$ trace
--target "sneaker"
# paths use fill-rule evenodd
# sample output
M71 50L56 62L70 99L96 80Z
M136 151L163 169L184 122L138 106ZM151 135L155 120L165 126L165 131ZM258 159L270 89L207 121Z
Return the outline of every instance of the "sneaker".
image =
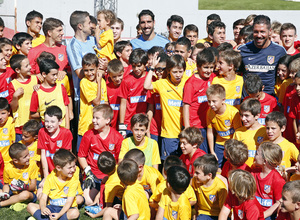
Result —
M31 216L26 219L27 220L37 220L32 216Z
M4 192L0 193L0 201L2 201L6 200L10 198L10 195L7 193Z
M24 210L27 206L27 204L21 203L16 203L12 205L11 204L10 209L11 209L18 212Z
M100 206L96 205L92 206L85 206L85 210L93 214L95 214L99 213L102 209L101 210Z

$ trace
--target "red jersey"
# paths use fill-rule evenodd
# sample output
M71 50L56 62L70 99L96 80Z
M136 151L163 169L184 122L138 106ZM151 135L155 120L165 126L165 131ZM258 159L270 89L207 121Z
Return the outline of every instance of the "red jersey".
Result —
M299 53L300 53L300 51L297 49L294 50L296 51L292 54L288 54L292 56L293 56Z
M287 119L287 123L286 128L283 134L284 137L288 140L293 143L296 143L296 139L295 134L293 127L293 120L289 115L291 105L292 97L296 92L296 91L294 88L294 84L292 84L287 87L283 102L284 112L284 114Z
M258 201L255 197L252 199L244 201L241 205L239 202L236 196L231 193L231 191L229 191L226 200L224 204L229 210L233 209L234 219L249 220L264 220L263 208L261 206Z
M233 168L232 164L228 161L226 161L222 169L221 175L227 178L228 178L229 174L229 171L233 170ZM244 170L251 172L251 168L245 163L244 164L240 166L235 168L235 169L239 169Z
M271 207L276 201L280 200L283 186L285 183L285 181L275 168L264 178L261 178L260 175L261 172L253 172L252 174L256 180L257 190L255 194L256 197L263 209L263 211L265 211Z
M195 74L190 77L185 84L184 88L183 99L183 103L185 104L189 104L190 106L189 110L190 122L190 126L193 127L193 126L199 128L205 128L207 127L206 122L206 114L209 108L207 101L206 92L207 88L210 86L212 81L215 76L214 72L207 80L204 80L196 77Z
M38 134L38 149L44 149L46 154L46 157L48 165L48 170L50 174L55 167L53 161L53 157L56 151L62 148L63 149L71 150L72 148L72 142L73 138L72 134L70 130L62 127L60 127L60 129L59 133L55 138L51 138L49 134L45 128L41 128Z
M110 105L113 110L114 114L113 118L111 122L111 126L116 129L117 129L119 116L120 102L120 97L118 97L118 95L120 92L120 86L116 87L113 83L114 82L108 82L107 85L107 93L108 101Z
M128 67L124 67L124 70L123 79L127 78L132 71L132 66L130 65L126 66Z
M186 166L186 167L189 172L192 177L194 173L194 171L193 162L194 164L194 162L197 158L202 156L206 154L204 151L198 148L195 152L191 158L187 155L182 154L180 157L180 158Z
M108 135L107 135L106 139L102 139L99 134L99 132L93 129L89 130L83 135L78 153L78 157L81 157L86 158L88 164L91 168L92 171L97 178L102 179L106 176L106 175L101 172L98 167L97 162L98 158L101 153L105 151L110 151L108 152L112 153L118 163L118 160L121 146L123 139L122 135L116 130L115 129L111 127Z
M12 68L8 67L7 67L5 71L1 74L0 75L0 97L6 98L9 102L10 103L12 99L12 94L10 98L8 86L11 81L16 77L16 73L14 72Z
M155 93L151 94L147 101L150 104L154 105L154 110L153 114L154 114L151 121L150 128L150 133L153 135L160 136L161 132L162 113L161 109L160 96L158 93Z
M56 58L56 62L60 67L59 69L60 71L66 69L68 65L68 59L66 51L66 46L61 44L56 44L56 47L48 47L43 43L38 46L31 49L28 54L28 58L31 66L31 72L32 74L36 74L40 73L39 67L37 63L37 59L42 52L45 51L53 54Z
M143 87L146 76L146 74L144 77L136 78L131 72L122 82L120 86L120 92L119 97L123 98L127 100L126 110L124 124L127 125L127 130L130 130L130 121L133 115L137 114L138 113L146 113L147 107L147 90Z

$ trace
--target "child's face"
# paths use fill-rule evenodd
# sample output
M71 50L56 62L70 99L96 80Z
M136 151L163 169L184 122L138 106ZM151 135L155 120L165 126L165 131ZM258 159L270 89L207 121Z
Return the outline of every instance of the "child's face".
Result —
M202 66L197 68L199 74L202 79L208 79L210 77L214 70L215 65L213 64L215 63L206 63L202 65L200 65Z
M217 111L222 107L225 102L225 99L221 99L219 95L211 95L207 97L208 101L208 105L210 106L213 111Z
M143 141L144 138L146 134L147 129L146 126L141 126L141 124L140 123L136 123L131 129L132 129L133 136L135 141L141 143L139 142Z
M202 49L196 48L195 48L191 56L192 60L194 60L196 63L197 54L202 51Z
M294 79L297 72L298 71L290 71L289 73L289 77L293 79Z
M182 45L177 44L175 47L175 54L177 54L181 55L184 59L186 61L188 60L186 59L190 56L191 52L190 49L188 52L187 47L188 46Z
M124 71L123 71L119 73L109 73L110 77L112 81L115 86L119 86L121 83L123 79L123 77Z
M4 37L3 36L4 27L2 26L0 26L0 38Z
M295 90L296 90L298 96L300 96L300 78L295 78L294 81Z
M35 33L39 33L42 27L42 19L40 17L36 17L34 18L30 21L27 21L26 24L29 28L30 30L31 31Z
M76 165L75 161L72 162L67 164L62 168L58 166L56 166L56 169L61 172L59 173L64 177L69 178L73 177L74 174L76 170Z
M109 27L109 21L107 21L106 22L105 17L103 13L100 13L97 17L98 23L100 30L104 30L108 25Z
M297 36L295 32L295 30L291 29L286 29L288 30L283 30L281 33L280 40L281 38L284 47L287 48L294 47L294 41L296 40Z
M83 65L83 69L85 77L90 81L94 82L95 80L96 82L97 70L97 66L94 64L90 65Z
M180 67L173 67L170 71L170 77L172 82L176 85L180 83L182 79L184 73L184 69Z
M280 137L282 133L285 129L285 127L284 125L281 129L279 126L276 122L272 121L268 121L267 123L266 121L266 132L268 137L270 141L274 141L275 140L279 137Z
M271 41L273 41L273 42L278 44L281 45L282 45L282 42L280 38L280 35L276 33L273 31L271 31Z
M295 211L296 209L297 211L296 205L298 204L294 203L293 204L292 197L292 193L288 191L282 191L282 198L280 200L281 206L281 210L283 213L290 212L290 213Z
M56 82L58 75L58 70L56 69L51 69L49 73L48 74L42 73L43 76L46 82L50 85L54 85Z
M263 91L261 91L257 93L253 93L249 94L249 97L252 98L259 100L261 99L263 95Z
M36 136L35 136L28 132L23 130L22 133L22 139L24 142L26 146L31 144L32 143L36 140Z
M168 56L172 56L174 54L175 46L174 48L171 44L170 46L166 48L166 53Z
M219 70L219 74L223 76L225 75L232 70L232 65L228 65L227 61L226 63L225 60L224 61L223 57L219 57L219 59L217 63L217 69Z
M24 41L21 46L16 45L18 50L19 50L21 54L23 54L27 56L29 52L32 47L32 41L28 39Z
M2 47L2 53L4 56L6 61L9 62L10 59L12 55L12 46L8 44L6 44L6 45Z
M197 148L197 145L193 145L189 143L188 142L186 138L180 138L180 147L182 151L183 154L186 155L190 155L193 151L193 150Z
M283 64L279 64L277 68L277 75L279 76L280 80L283 80L287 78L288 76L288 70L287 66Z
M128 45L126 46L125 47L122 52L120 58L122 58L122 60L126 61L124 62L129 62L129 58L132 51L132 47Z
M7 62L3 53L0 53L0 70L5 70L6 68L6 64Z
M20 72L22 75L22 76L26 77L24 76L30 76L31 74L31 68L28 58L24 59L21 63L21 67Z
M257 151L256 149L255 158L254 156L255 162L256 164L260 166L263 166L264 162L263 155L262 157L262 152L260 148L259 147Z
M249 111L240 111L240 114L241 120L246 128L249 128L250 127L258 120L259 116L258 114L257 116L251 115L253 114Z
M145 74L146 66L143 64L139 63L137 64L132 64L132 68L133 72L135 75L135 76L139 77L143 77Z
M98 111L98 112L93 113L93 117L92 121L94 126L94 129L98 131L103 129L104 127L109 125L110 119L105 119L104 120L102 111Z
M196 182L201 183L205 183L210 179L209 175L205 175L202 169L200 168L195 168L194 166L194 173L193 178L195 178Z
M29 165L30 158L29 151L27 148L25 151L24 149L24 151L20 153L20 155L19 159L16 159L16 162L20 165Z
M0 110L0 126L4 126L6 122L7 121L10 114L9 111L5 110Z
M299 175L300 175L300 155L299 153L297 160L296 165L295 163L296 169L296 174Z
M121 35L122 29L121 23L117 22L116 22L112 25L111 26L112 31L113 29L114 40L116 40L120 39Z
M158 79L161 79L165 70L166 66L166 62L159 62L156 66L155 70L156 76L157 74Z
M191 43L191 46L193 46L197 43L198 39L198 33L194 31L186 31L186 35L185 37L189 39Z
M62 122L62 120L57 120L59 119L55 116L52 116L52 117L46 114L44 116L45 126L46 130L51 134L55 133L59 127Z

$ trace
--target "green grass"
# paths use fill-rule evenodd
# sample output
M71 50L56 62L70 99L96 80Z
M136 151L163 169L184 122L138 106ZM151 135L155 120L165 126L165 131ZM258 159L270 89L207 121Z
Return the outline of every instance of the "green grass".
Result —
M208 0L199 0L198 6L199 6L198 10L300 10L300 2L295 2L280 0Z

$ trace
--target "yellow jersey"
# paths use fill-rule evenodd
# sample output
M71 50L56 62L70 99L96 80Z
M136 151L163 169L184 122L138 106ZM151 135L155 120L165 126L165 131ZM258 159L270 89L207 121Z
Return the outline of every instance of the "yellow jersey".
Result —
M144 169L142 178L140 179L142 180L137 180L136 182L142 185L145 191L149 192L150 193L154 192L156 189L157 185L165 180L161 173L156 169L152 167L145 165L144 164Z
M8 119L5 124L4 126L0 127L0 151L2 155L5 164L6 163L10 162L11 159L9 155L9 146L15 142L15 135L16 137L15 130L14 122L12 118L13 117L8 117Z
M36 38L32 40L32 47L35 47L43 43L44 43L45 39L45 36L40 34L38 34L40 35Z
M113 203L115 197L117 197L121 202L124 192L125 188L124 186L121 182L117 173L117 165L113 174L108 177L108 179L105 184L105 188L104 192L105 198L105 203Z
M186 63L186 69L184 75L185 73L185 76L189 78L190 77L196 72L197 72L197 66L195 62L194 64L194 62L190 65L188 61Z
M299 151L293 143L288 141L288 140L284 138L284 140L278 144L281 148L282 150L283 156L281 164L284 168L287 168L291 167L291 161L297 162L298 154L299 156Z
M116 57L114 53L114 38L112 29L108 29L110 30L105 31L100 35L100 39L99 43L101 47L101 49L99 53L100 58L102 58L106 57L109 61L115 59L116 59Z

